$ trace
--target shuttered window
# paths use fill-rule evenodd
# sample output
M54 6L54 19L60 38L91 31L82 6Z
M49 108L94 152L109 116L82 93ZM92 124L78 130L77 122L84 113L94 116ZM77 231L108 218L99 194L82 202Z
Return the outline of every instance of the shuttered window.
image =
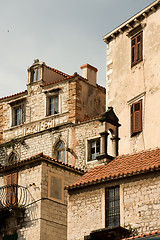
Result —
M143 57L143 33L141 32L135 36L131 39L131 66L133 66L141 61L142 61Z
M13 206L17 205L17 199L18 195L17 197L18 191L17 187L18 181L18 173L16 172L14 173L12 173L6 176L6 183L7 187L6 192L6 205L9 206Z
M142 100L141 100L137 102L133 104L132 103L131 110L131 136L133 136L133 135L142 131Z

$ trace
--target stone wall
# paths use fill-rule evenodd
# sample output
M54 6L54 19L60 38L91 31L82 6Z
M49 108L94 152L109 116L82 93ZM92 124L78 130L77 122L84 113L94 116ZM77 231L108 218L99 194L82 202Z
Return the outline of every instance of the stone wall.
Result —
M0 145L3 141L3 105L0 105Z
M17 227L16 222L17 224L16 214L7 220L7 224L6 226L5 233L9 234L13 234L16 228L18 235L18 239L23 240L23 239L28 240L32 237L33 240L42 239L52 240L53 239L67 239L67 191L63 190L65 185L70 185L83 175L80 173L62 166L58 166L53 163L46 162L38 163L30 163L23 167L19 168L18 175L18 185L22 187L18 189L18 200L20 205L24 203L23 200L26 200L25 205L25 209L24 216L21 220ZM54 174L63 178L64 182L63 181L62 192L65 198L61 201L50 198L49 193L49 178L50 174ZM4 172L0 174L0 187L1 187L7 184L6 179L6 175L9 174ZM23 192L21 188L27 188L27 192ZM13 168L13 173L15 170ZM0 193L0 197L2 196Z
M123 179L94 186L75 190L70 190L69 193L68 216L68 240L82 240L85 236L89 235L91 231L106 227L105 226L105 187L111 187L116 185L120 185L120 224L121 226L132 230L134 234L138 234L145 233L160 230L159 224L160 204L160 173L154 173L149 175L133 177L127 179Z
M21 219L18 229L17 228L17 220L14 215L9 219L7 220L6 229L3 231L8 234L12 234L12 231L15 232L15 229L17 229L18 237L20 240L24 239L28 240L32 235L32 239L35 240L40 239L40 220L41 198L41 165L34 165L31 167L27 167L22 169L18 171L18 184L21 188L18 188L18 201L20 205L25 203L25 207L24 218ZM9 173L3 174L5 173L1 173L0 176L0 187L1 187L7 184L6 179L6 175ZM27 190L23 189L27 187Z
M87 159L88 145L87 139L92 137L99 136L100 132L104 131L104 126L97 120L83 122L84 120L96 117L105 111L105 89L97 86L92 86L84 79L77 75L70 80L60 81L54 84L50 84L46 86L42 86L39 82L35 82L26 86L28 87L27 92L13 96L1 100L3 108L3 117L1 109L0 116L0 125L3 121L3 145L0 146L0 163L3 164L8 161L10 155L13 151L17 155L19 160L27 158L41 152L52 157L56 157L55 152L56 143L60 140L65 143L66 150L66 163L74 165L78 167L86 168ZM51 116L46 116L47 101L45 99L57 91L59 95L59 113ZM24 103L24 123L19 126L12 126L12 112L15 106ZM2 134L1 132L0 137L2 139Z
M7 162L11 153L15 152L20 160L24 159L42 152L46 155L53 157L56 157L55 152L56 145L59 140L64 141L66 149L71 149L68 151L66 151L66 162L79 168L88 169L101 162L97 161L98 160L87 162L88 154L88 140L93 138L100 137L100 133L105 130L105 125L97 120L93 120L82 122L78 124L72 126L68 125L61 128L57 130L53 129L50 131L49 129L41 132L42 133L37 133L31 134L22 138L24 140L13 141L13 145L11 144L6 144L0 146L0 162L3 163L5 158Z
M103 194L103 189L97 189L93 188L93 189L89 188L89 189L82 190L78 190L74 192L69 195L68 212L68 224L67 239L70 240L81 240L85 238L83 237L89 235L91 231L105 227L105 225L102 213L104 211L102 203L103 199L102 200Z
M67 191L64 191L64 187L63 189L64 199L61 203L59 200L54 200L48 196L49 186L49 176L53 174L54 174L63 178L64 182L64 186L71 184L81 177L81 175L75 172L66 170L65 168L55 166L55 165L43 163L42 182L42 192L41 213L41 239L48 239L46 240L59 239L63 240L67 239Z
M158 230L160 230L159 224L160 206L160 174L158 173L153 174L149 177L143 178L135 181L131 181L127 183L127 182L121 185L123 193L123 210L124 216L122 213L121 221L124 222L124 226L128 226L130 225L132 229L139 233L143 233L152 232Z

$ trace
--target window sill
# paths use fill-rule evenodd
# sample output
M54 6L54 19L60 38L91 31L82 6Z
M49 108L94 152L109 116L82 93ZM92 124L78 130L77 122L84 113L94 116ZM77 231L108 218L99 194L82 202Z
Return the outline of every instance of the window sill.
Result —
M25 124L23 123L19 125L16 125L12 126L11 125L10 130L15 129L19 127L21 127Z
M143 62L143 59L140 60L136 62L131 64L131 69L141 62Z
M134 133L129 137L132 139L139 136L142 132L141 130L139 131Z

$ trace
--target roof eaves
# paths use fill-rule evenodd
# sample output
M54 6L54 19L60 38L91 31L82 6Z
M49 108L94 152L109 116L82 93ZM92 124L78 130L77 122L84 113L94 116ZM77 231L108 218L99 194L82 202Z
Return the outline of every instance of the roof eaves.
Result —
M66 163L60 162L62 161L56 160L56 159L43 154L44 153L41 153L37 154L26 159L22 160L21 160L17 162L16 161L11 164L6 164L8 165L2 166L0 167L0 171L7 170L11 168L19 167L27 163L27 164L30 163L35 162L39 160L41 160L48 161L57 165L61 167L64 167L70 170L78 172L81 174L84 174L85 172L84 170L80 169Z
M156 235L157 236L158 235L159 236L160 235L160 231L155 231L153 232L149 232L151 233L142 234L137 236L133 236L128 238L121 239L124 240L128 240L139 239L143 238L142 239L147 237L147 238L151 236L152 237Z
M25 90L23 91L18 93L8 96L0 98L0 101L4 101L9 99L10 98L14 98L14 97L27 94L27 90Z
M103 37L104 42L109 42L110 40L115 38L116 37L116 33L121 33L123 28L126 27L127 27L128 30L128 26L132 21L136 22L136 19L142 16L145 18L145 15L143 15L151 11L155 12L153 11L155 11L154 7L158 6L160 3L160 1L158 0L157 0L155 1L140 11L136 14L120 25L107 34Z
M153 166L155 167L151 168L142 170L129 173L123 174L120 175L120 174L116 176L117 175L111 176L111 175L107 177L99 179L97 179L90 181L82 183L76 184L75 185L73 184L69 186L66 186L65 189L70 190L78 188L86 187L87 186L99 184L103 182L106 182L122 178L125 178L134 176L147 173L154 171L156 171L160 170L160 165L157 167Z
M44 87L52 85L63 81L69 80L75 77L75 75L71 75L73 76L68 76L62 79L60 79L56 81L44 84L41 84L41 87Z

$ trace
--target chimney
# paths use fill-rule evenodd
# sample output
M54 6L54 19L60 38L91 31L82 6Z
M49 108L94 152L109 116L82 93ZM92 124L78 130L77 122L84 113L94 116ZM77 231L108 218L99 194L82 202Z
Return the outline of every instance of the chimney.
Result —
M98 72L97 68L94 67L88 64L85 64L80 67L81 69L81 76L87 79L90 84L94 86L96 86L97 78L97 70Z

